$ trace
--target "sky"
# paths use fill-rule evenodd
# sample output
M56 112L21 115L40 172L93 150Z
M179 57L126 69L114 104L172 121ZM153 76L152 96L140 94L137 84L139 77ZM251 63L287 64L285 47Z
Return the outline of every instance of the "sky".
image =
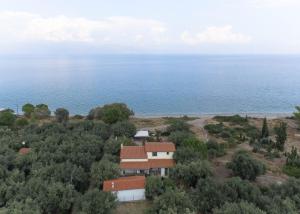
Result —
M190 54L300 54L300 0L183 0L64 0L0 0L0 55L11 54L73 54L132 53L137 54L141 53Z

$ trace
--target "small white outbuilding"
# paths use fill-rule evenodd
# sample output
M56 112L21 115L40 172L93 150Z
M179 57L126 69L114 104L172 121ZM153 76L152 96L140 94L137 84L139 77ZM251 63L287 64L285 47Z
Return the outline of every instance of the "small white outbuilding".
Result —
M116 194L118 201L123 202L145 200L145 184L146 180L145 176L131 176L129 177L122 177L117 179L109 180L104 181L103 186L103 191L110 192Z
M149 131L147 130L140 130L138 131L137 131L136 135L133 137L138 138L148 138L149 136Z

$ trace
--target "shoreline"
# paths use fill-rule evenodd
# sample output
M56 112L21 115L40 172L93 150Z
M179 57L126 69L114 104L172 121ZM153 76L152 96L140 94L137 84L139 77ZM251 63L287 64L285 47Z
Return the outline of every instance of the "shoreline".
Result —
M144 119L151 118L156 118L173 117L177 118L185 116L191 117L206 118L212 118L216 116L228 116L239 115L244 117L246 116L256 118L263 118L265 117L271 119L282 118L289 117L293 116L293 113L257 113L253 112L243 113L238 112L236 113L209 113L189 114L175 114L177 113L171 114L136 114L132 117L135 118L146 118Z

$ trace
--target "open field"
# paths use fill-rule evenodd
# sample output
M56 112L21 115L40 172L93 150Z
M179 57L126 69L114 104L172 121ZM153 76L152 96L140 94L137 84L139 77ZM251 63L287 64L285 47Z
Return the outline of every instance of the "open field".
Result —
M143 214L151 205L151 203L147 201L139 201L139 202L121 203L118 204L117 209L113 212L116 214Z

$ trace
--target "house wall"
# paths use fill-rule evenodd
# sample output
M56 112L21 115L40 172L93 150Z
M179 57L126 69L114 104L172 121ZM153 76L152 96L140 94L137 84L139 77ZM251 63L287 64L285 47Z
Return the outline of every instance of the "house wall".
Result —
M133 190L126 190L115 192L119 201L121 202L134 201L141 200L145 200L145 189L135 189Z
M173 152L169 152L169 154L166 153L168 152L157 152L157 156L152 156L152 152L147 152L148 159L173 159Z

